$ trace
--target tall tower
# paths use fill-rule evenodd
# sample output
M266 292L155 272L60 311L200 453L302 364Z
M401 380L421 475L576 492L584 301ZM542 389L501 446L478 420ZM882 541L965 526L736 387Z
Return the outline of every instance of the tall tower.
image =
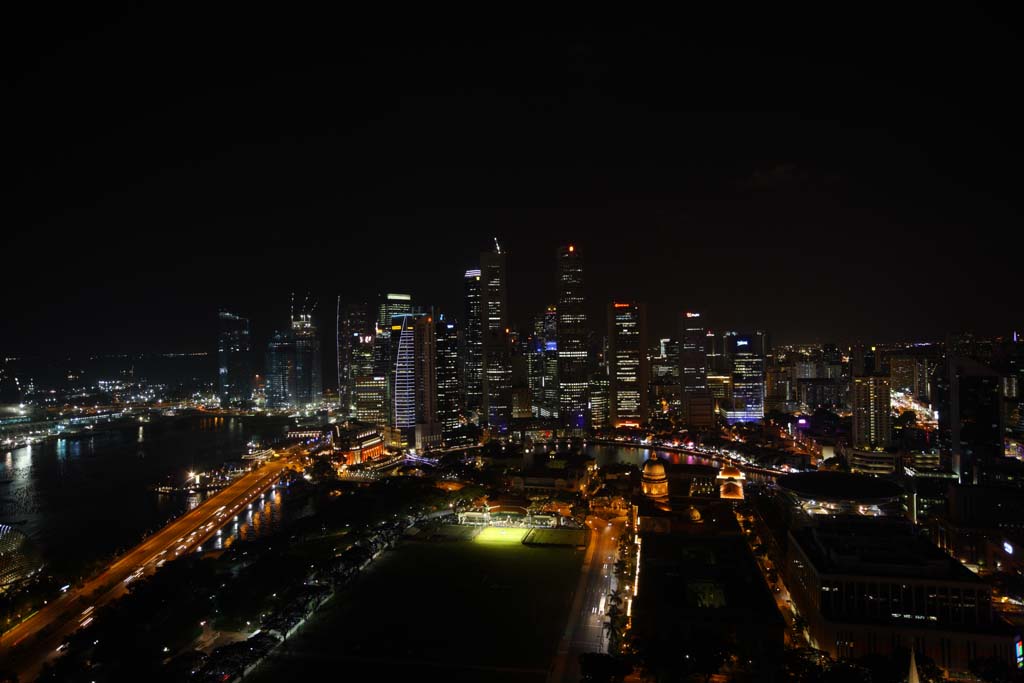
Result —
M684 408L689 394L705 392L708 388L707 381L708 360L707 347L708 342L706 329L700 312L687 311L680 316L679 372L680 386Z
M587 395L588 379L587 374L588 358L583 286L583 265L581 256L573 244L558 249L558 266L557 342L559 399L559 417L563 425L571 429L581 429L587 426L588 399Z
M647 423L649 416L647 394L650 381L649 361L647 355L648 338L646 305L635 302L612 302L608 308L608 358L610 387L609 396L609 413L613 427L629 426L638 427Z
M319 336L310 311L302 312L292 319L291 325L295 356L296 400L299 407L317 403L321 400L323 392L322 381L322 361Z
M436 342L433 317L419 314L405 314L392 317L390 349L392 353L390 385L390 413L393 445L403 447L428 448L440 436L437 421Z
M268 343L266 358L266 398L268 407L277 409L294 408L297 403L297 394L294 338L290 331L276 331Z
M342 414L350 417L356 415L355 402L355 386L357 377L373 375L373 346L375 334L375 328L369 314L369 308L366 303L342 303L339 296L337 311L337 359L339 396Z
M455 321L440 315L435 319L437 404L437 417L444 439L451 436L460 428L461 398L462 394L459 370L459 330Z
M481 408L483 388L482 384L483 358L481 291L481 269L466 270L464 278L465 302L465 325L463 339L463 387L465 394L464 407L471 420L479 422L479 413Z
M851 387L853 412L852 419L852 446L857 449L887 448L890 444L891 438L891 409L890 405L891 391L889 376L869 375L853 376Z
M253 388L252 350L250 339L250 321L222 309L219 313L218 357L218 387L221 401L224 405L243 402L251 400Z
M511 352L507 312L507 258L495 239L495 251L480 253L480 303L482 346L480 422L500 431L507 430L511 414Z
M375 332L374 351L374 370L376 374L386 374L392 356L390 348L392 319L396 316L401 315L411 314L413 310L412 299L411 295L399 293L388 293L380 303L378 307L377 327Z
M764 418L765 375L764 335L760 332L752 334L738 333L726 333L726 346L732 365L733 410L726 412L726 420L731 423L749 421L758 421Z

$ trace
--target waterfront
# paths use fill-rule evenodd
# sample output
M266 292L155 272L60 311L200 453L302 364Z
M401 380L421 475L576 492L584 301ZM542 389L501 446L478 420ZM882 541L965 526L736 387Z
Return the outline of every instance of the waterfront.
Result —
M103 431L79 437L52 439L0 453L0 480L10 480L0 488L0 522L13 525L32 539L53 574L71 580L100 560L131 545L202 501L204 495L161 496L149 488L169 477L181 481L189 470L206 470L245 452L246 444L254 437L265 439L281 436L286 420L195 416L158 421ZM280 515L281 499L274 496L263 518L270 530ZM250 533L244 523L237 533Z

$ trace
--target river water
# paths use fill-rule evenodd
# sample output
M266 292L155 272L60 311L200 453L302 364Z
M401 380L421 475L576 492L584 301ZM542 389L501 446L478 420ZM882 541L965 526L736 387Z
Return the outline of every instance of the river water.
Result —
M137 543L145 535L201 502L202 495L158 495L149 488L169 477L182 482L186 472L207 470L246 452L246 445L253 437L269 440L281 435L286 423L282 420L194 416L129 426L71 438L51 439L29 446L0 452L0 492L0 523L8 524L28 535L54 575L70 580L97 561ZM256 520L243 520L239 527L226 528L224 533L245 536L274 528L280 516L281 495L271 496Z

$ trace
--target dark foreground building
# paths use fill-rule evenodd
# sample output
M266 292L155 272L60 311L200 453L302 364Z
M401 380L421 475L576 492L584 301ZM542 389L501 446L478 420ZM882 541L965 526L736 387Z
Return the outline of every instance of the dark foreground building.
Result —
M784 639L784 622L743 538L737 534L720 536L648 533L641 536L639 578L637 593L632 606L633 632L650 652L676 653L686 661L687 655L696 659L700 653L686 651L689 643L695 648L722 648L746 661L756 681L780 680Z

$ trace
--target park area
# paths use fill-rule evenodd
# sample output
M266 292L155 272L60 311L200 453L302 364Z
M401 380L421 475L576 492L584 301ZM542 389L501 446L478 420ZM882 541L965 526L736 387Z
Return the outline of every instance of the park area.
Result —
M353 585L336 595L299 633L275 651L250 679L262 683L284 680L319 680L326 675L353 680L424 680L518 682L544 682L567 618L584 551L569 545L532 546L522 543L528 529L489 527L430 536L430 540L407 540L382 555Z

